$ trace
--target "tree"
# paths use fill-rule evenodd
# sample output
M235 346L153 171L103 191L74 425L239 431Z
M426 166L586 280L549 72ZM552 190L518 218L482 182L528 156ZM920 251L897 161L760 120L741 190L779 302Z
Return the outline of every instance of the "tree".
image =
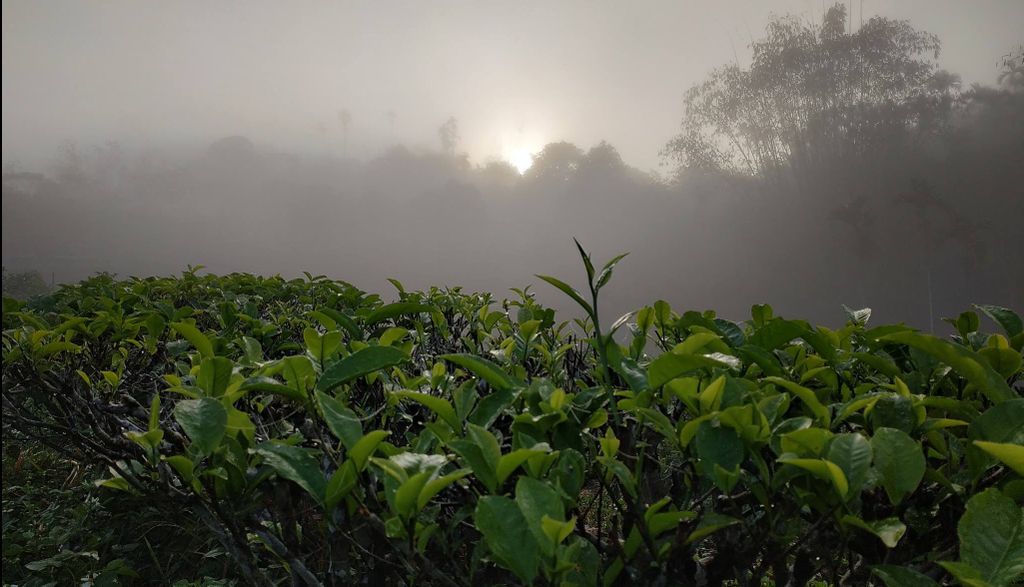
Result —
M49 293L51 289L50 285L43 278L38 271L27 271L10 273L5 266L2 270L2 287L3 295L12 297L20 300L24 300Z
M773 178L791 175L798 179L823 165L876 152L883 145L899 146L941 128L954 102L959 80L935 66L940 46L937 36L913 29L908 23L875 16L854 33L846 32L846 9L839 3L828 10L821 25L811 25L792 17L778 18L768 25L765 38L752 43L753 58L749 69L733 64L715 70L706 81L690 89L684 98L685 114L680 133L665 148L662 155L682 168L701 168Z
M1024 44L1021 44L1012 51L1002 57L1001 64L1001 70L998 79L999 83L1005 87L1016 88L1024 87Z
M441 143L442 149L447 155L454 155L460 139L457 120L453 117L450 117L439 127L438 132Z
M478 168L476 174L484 191L497 189L501 189L505 190L510 189L520 181L521 175L518 170L506 161L496 160L492 160L487 162L482 166Z
M618 174L622 173L626 166L616 148L605 141L601 141L599 144L591 148L582 159L579 164L581 173L602 174Z
M561 183L567 182L574 177L584 156L583 151L574 144L563 141L548 144L535 156L533 162L526 175L531 179Z

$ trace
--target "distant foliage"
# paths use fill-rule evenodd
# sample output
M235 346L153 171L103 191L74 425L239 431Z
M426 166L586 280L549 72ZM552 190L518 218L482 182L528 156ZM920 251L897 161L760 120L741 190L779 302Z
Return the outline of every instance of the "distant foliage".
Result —
M863 156L879 149L896 150L939 130L946 121L959 87L958 77L937 69L934 59L938 56L940 44L936 36L913 29L908 23L875 16L853 33L847 32L847 13L842 3L831 7L818 27L791 16L771 21L765 37L752 43L753 59L748 69L734 63L716 70L707 80L687 91L681 133L667 145L663 153L678 165L769 177L797 176L847 158Z
M438 133L443 153L450 155L454 155L460 139L457 120L453 117L449 117L438 129Z
M50 286L42 276L36 271L28 271L9 273L6 268L3 268L2 277L2 287L3 295L7 296L20 300L24 300L50 292Z
M176 278L91 279L62 288L31 309L9 298L3 304L3 442L37 443L108 470L96 484L111 498L177 512L172 520L220 543L226 574L251 585L291 584L544 585L680 584L803 585L812 579L837 584L933 585L953 579L969 585L1010 586L1024 574L1024 400L1021 396L1024 323L1010 309L983 305L948 320L957 333L948 341L899 325L868 326L871 310L847 310L847 324L835 330L777 316L768 305L756 305L742 324L719 318L713 312L675 311L662 300L610 322L599 312L601 295L623 255L599 266L580 248L588 281L582 291L555 277L537 276L575 302L586 317L568 324L537 303L528 288L501 302L454 288L410 291L394 279L398 300L388 303L342 282L307 274L305 279L199 275L197 267ZM128 568L109 542L90 547L113 580L167 583L182 568L164 565L180 547L168 542L147 568ZM5 470L5 564L43 566L8 552L7 475ZM68 514L49 510L39 515L59 523ZM141 538L114 535L106 540L139 542Z

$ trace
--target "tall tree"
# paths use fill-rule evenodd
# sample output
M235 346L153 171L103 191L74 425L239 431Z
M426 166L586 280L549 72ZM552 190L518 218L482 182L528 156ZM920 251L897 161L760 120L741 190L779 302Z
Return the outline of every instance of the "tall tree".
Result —
M695 167L774 178L792 175L798 177L826 164L875 152L881 145L901 146L941 127L955 99L958 78L938 69L935 62L941 46L936 36L913 29L907 22L878 17L871 18L855 32L848 32L845 6L838 4L829 9L820 25L812 25L792 17L777 18L768 25L765 37L752 44L753 59L749 69L733 64L715 70L706 81L690 89L684 98L685 114L680 133L664 149L662 154L682 168Z
M530 179L557 184L563 184L571 180L576 174L585 153L577 146L568 142L562 141L547 144L533 159L533 163L525 175Z
M442 148L445 153L449 155L454 155L460 139L457 120L453 117L450 117L439 127L438 132Z

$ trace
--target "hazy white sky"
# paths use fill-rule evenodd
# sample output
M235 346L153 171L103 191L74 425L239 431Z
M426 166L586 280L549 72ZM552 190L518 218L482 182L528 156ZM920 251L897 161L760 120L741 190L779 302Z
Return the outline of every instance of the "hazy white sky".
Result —
M770 14L793 13L817 20L828 3L820 0L628 2L561 1L401 2L184 2L3 0L3 159L32 167L45 165L62 141L70 139L84 145L113 140L135 145L207 141L229 134L244 134L262 146L308 152L342 154L341 109L351 112L348 153L371 155L392 142L437 146L436 128L450 115L459 119L463 148L476 161L538 148L550 140L568 139L585 148L603 139L617 146L628 162L646 169L658 166L658 151L679 125L682 93L715 66L738 57L743 63L749 39L759 37ZM856 27L861 12L910 20L918 28L938 34L945 46L939 63L971 82L994 82L999 57L1024 41L1024 0L847 0Z

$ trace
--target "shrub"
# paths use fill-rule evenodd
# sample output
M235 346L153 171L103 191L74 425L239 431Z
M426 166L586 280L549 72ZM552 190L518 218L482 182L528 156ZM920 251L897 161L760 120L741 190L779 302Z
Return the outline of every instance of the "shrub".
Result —
M708 312L675 312L662 300L605 326L596 308L619 257L598 270L581 247L589 285L584 294L553 277L541 277L580 304L586 318L561 323L525 289L499 304L488 294L467 294L456 288L411 292L394 280L399 299L393 303L322 276L291 280L236 274L118 280L104 275L62 288L31 309L3 300L3 429L110 470L99 486L172 509L213 534L246 584L270 584L289 577L294 583L541 584L803 584L813 579L839 583L929 584L954 578L966 584L1010 585L1024 570L1024 447L1024 399L1020 398L1022 323L1014 311L994 306L978 306L1003 332L985 334L973 310L951 320L958 334L946 341L897 324L868 328L869 310L850 311L847 325L835 330L775 316L768 305L753 306L750 320L737 324Z

